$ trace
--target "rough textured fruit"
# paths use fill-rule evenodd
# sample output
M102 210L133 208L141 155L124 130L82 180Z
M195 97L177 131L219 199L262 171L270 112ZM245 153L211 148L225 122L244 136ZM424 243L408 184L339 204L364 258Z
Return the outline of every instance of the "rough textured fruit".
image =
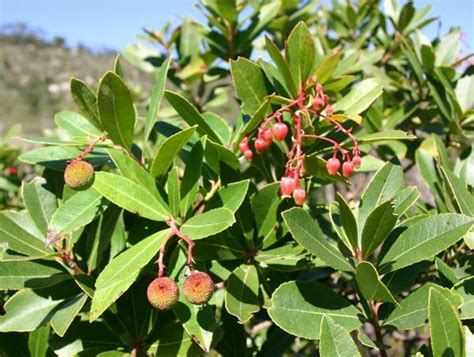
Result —
M248 150L245 150L243 154L244 156L247 160L251 160L253 157L253 153L250 149L246 149Z
M282 123L278 123L274 125L272 129L272 132L274 136L277 140L281 141L285 139L288 133L288 127L286 124Z
M306 197L306 193L304 189L300 187L297 187L293 192L293 198L296 204L298 205L302 205L305 201Z
M159 310L168 310L178 301L179 297L179 290L177 285L175 281L168 277L161 277L153 280L149 285L147 291L147 296L150 303L153 307Z
M327 166L327 170L330 175L336 175L341 165L339 160L336 158L332 158L328 160L326 166Z
M355 167L358 168L361 166L361 159L359 155L356 155L354 156L352 161Z
M342 169L343 175L344 177L348 177L351 176L354 170L354 164L350 161L346 161L348 162L344 162L343 166L342 164Z
M210 299L213 293L214 289L214 284L211 278L207 273L201 272L193 272L185 281L183 285L183 291L186 298L190 303L198 305L205 303Z
M280 188L282 195L284 195L291 196L293 193L296 187L296 181L294 178L290 177L283 177L281 180L280 184Z
M263 152L267 146L265 140L260 138L256 140L254 145L257 152Z
M64 179L66 184L70 187L74 189L81 189L89 187L92 183L94 178L94 169L92 165L86 161L81 159L77 159L70 162L67 166L64 173Z

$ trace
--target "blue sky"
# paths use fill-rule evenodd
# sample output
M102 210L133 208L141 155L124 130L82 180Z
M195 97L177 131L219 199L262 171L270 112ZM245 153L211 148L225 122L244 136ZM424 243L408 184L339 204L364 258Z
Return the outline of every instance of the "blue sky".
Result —
M105 48L120 50L126 45L135 42L137 34L142 33L142 28L160 28L168 19L176 23L186 16L201 18L193 4L198 0L0 0L0 25L19 22L23 22L35 28L42 29L48 37L61 36L65 38L68 44L73 46L82 43L96 49ZM441 17L441 34L445 33L452 26L461 26L467 35L466 40L472 52L474 48L474 0L415 0L415 6L420 7L427 4L431 4L433 8L432 15ZM430 37L434 36L438 30L439 22L429 26L427 33Z

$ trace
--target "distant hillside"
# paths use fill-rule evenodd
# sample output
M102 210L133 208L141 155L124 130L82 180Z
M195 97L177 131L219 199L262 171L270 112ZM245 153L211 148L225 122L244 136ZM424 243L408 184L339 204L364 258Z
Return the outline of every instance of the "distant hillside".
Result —
M22 133L35 134L40 133L42 129L52 127L52 121L55 113L60 110L69 109L75 109L69 91L69 79L73 76L81 79L92 86L108 70L112 68L117 52L109 50L94 51L84 46L73 48L68 48L62 38L46 39L38 31L34 31L21 24L0 27L0 134L5 132L6 128L15 123L21 123L23 127ZM136 69L124 63L126 76L133 82L143 84L152 79L147 76Z

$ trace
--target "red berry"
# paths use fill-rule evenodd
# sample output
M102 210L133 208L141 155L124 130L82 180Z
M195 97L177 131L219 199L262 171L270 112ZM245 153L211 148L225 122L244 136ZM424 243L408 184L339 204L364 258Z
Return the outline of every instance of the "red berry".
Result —
M253 156L253 152L249 149L248 149L246 150L245 150L243 154L246 159L248 160L252 160Z
M147 291L147 296L150 303L153 307L159 310L168 310L176 303L179 298L179 290L176 282L168 277L162 277L153 280L149 285Z
M272 132L268 129L265 129L264 133L263 134L263 138L267 146L270 146L272 144L273 138Z
M298 205L302 205L305 201L306 197L306 193L304 189L300 187L299 187L295 189L293 193L293 198L296 204Z
M352 161L355 167L358 168L361 166L361 159L359 155L356 155L354 156Z
M256 140L254 145L257 152L261 152L260 153L264 151L267 145L264 139L260 139L260 138Z
M190 276L185 279L183 286L183 291L186 298L191 304L201 305L209 301L213 294L214 288L214 284L211 278L207 273L201 272L193 272Z
M281 179L280 188L282 195L291 196L293 193L296 187L297 182L296 181L294 178L290 177L284 177Z
M345 177L350 177L354 170L354 164L350 161L346 161L342 166L342 170L344 178Z
M288 128L286 124L282 123L278 123L273 126L272 131L275 138L280 141L283 141L286 137L288 133Z
M313 101L313 105L314 109L319 110L323 106L323 102L321 98L317 97L315 97Z
M244 139L239 145L239 148L242 153L243 153L247 150L249 149L247 140Z
M5 168L5 172L6 176L13 176L17 175L18 171L16 167L12 166Z
M330 175L336 175L341 165L339 160L336 158L332 158L327 161L327 170Z

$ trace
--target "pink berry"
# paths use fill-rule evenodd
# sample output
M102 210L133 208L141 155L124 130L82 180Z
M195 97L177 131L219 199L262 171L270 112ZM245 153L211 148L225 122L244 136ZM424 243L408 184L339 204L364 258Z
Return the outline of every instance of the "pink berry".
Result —
M328 104L325 109L327 115L330 116L333 114L333 110L332 106Z
M291 196L293 193L296 187L297 182L296 181L294 178L290 177L284 177L281 179L280 188L282 195L289 196Z
M305 201L306 197L306 194L304 189L300 187L299 187L295 189L293 193L293 198L296 204L301 206Z
M288 133L288 128L286 124L282 123L278 123L273 126L272 131L275 138L280 141L283 141L286 137Z
M259 139L256 140L254 146L255 144L255 147L256 151L260 153L264 151L267 145L266 144L265 140L259 138Z
M243 153L247 150L249 149L247 140L244 139L239 145L239 148L242 153Z
M270 146L272 143L273 137L272 133L269 129L265 129L264 133L263 134L263 138L267 146Z
M352 161L355 167L358 168L361 166L361 159L359 155L356 155L354 156Z
M336 175L341 165L339 160L336 158L332 158L327 161L327 170L330 175Z
M354 170L354 165L351 161L347 161L343 163L342 168L343 176L346 177L350 177L352 174Z
M249 149L247 149L243 154L246 159L248 160L252 160L253 156L253 152Z
M313 105L314 109L319 110L323 106L323 102L321 98L319 97L315 97L313 101Z

